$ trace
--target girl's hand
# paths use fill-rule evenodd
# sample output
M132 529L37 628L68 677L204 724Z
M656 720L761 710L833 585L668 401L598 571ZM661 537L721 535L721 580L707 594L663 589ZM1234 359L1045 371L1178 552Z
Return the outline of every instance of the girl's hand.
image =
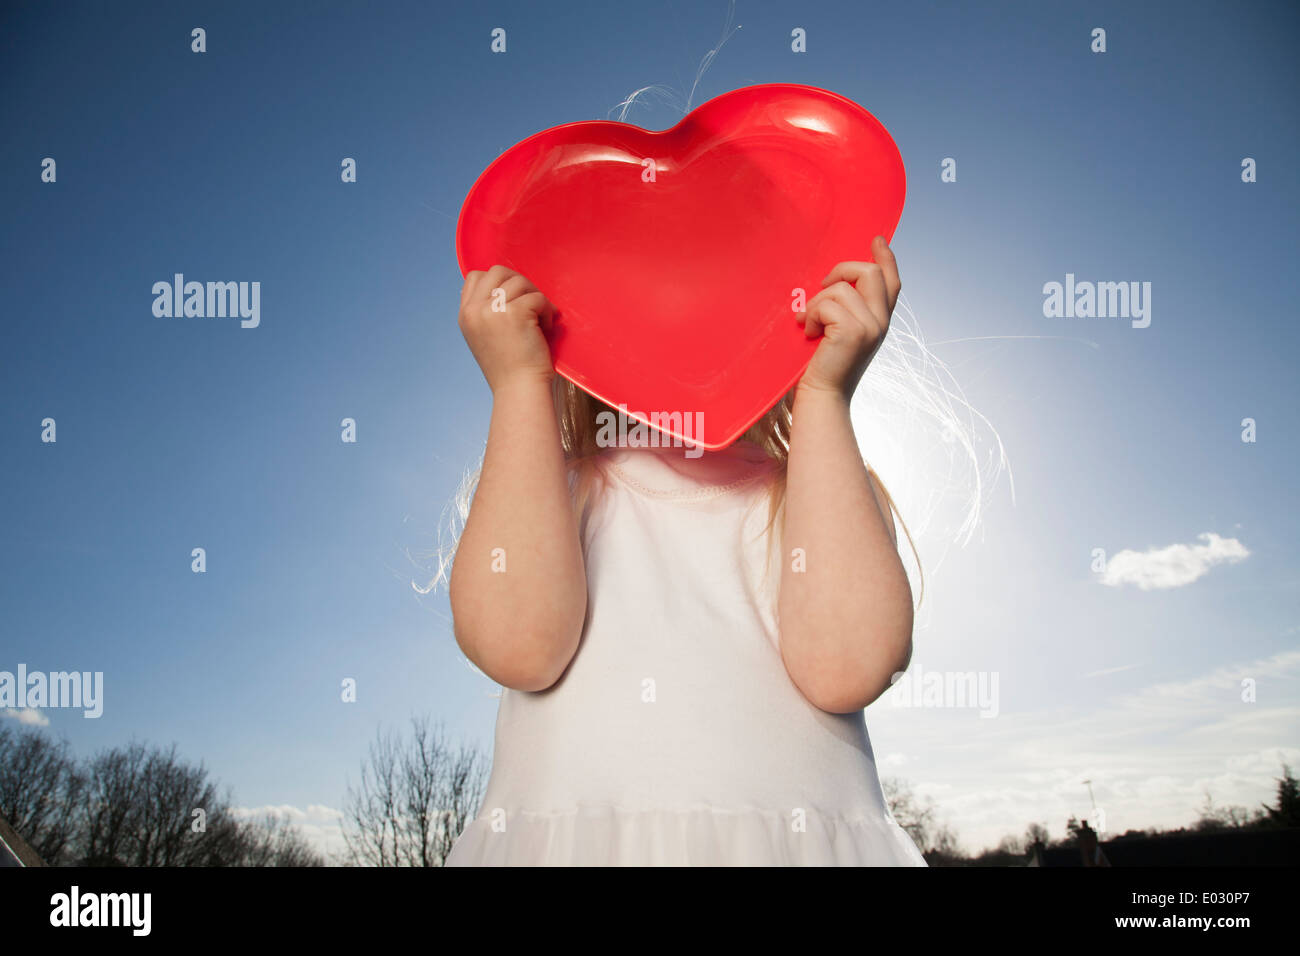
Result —
M466 276L461 295L458 323L464 337L492 390L496 392L501 385L522 377L550 381L555 374L545 334L550 331L555 312L553 305L527 278L499 263L487 271L471 271Z
M876 236L873 242L874 263L849 261L838 263L822 281L823 289L810 299L797 318L809 338L824 336L799 383L799 388L831 392L849 399L884 338L901 288L895 257L883 236Z

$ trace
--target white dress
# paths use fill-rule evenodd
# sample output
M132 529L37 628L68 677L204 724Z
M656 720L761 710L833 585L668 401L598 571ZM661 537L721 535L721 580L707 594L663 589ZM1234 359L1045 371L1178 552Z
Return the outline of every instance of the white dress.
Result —
M589 609L580 646L561 680L542 693L503 689L497 720L493 767L481 808L451 851L446 865L926 865L915 844L887 811L862 713L830 714L811 705L790 680L780 656L775 606L781 559L775 547L769 564L763 529L769 517L765 478L773 467L759 447L742 442L692 460L679 448L623 448L603 452L597 463L605 477L583 528Z

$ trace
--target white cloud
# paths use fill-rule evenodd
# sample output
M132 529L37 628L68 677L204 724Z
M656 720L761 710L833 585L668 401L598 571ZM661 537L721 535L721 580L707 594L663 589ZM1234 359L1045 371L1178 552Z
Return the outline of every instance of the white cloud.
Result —
M38 709L29 707L21 709L7 708L0 710L0 716L16 719L22 724L33 726L48 726L51 721Z
M1198 536L1199 544L1175 544L1142 552L1123 550L1110 557L1100 577L1101 583L1114 587L1132 583L1142 590L1177 588L1191 583L1202 577L1215 565L1242 561L1251 554L1237 538L1223 538L1211 531Z
M1105 676L1130 670L1140 666L1136 664L1130 664L1089 672L1082 675L1085 678Z

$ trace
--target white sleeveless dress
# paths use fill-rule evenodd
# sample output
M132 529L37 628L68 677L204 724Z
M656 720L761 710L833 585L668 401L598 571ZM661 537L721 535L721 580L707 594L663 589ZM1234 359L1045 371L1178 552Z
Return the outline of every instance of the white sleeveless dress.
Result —
M773 467L759 447L742 442L692 460L679 448L623 448L606 451L596 460L603 476L583 529L589 609L580 646L561 680L541 693L503 689L497 720L493 766L481 809L453 847L446 865L926 865L915 844L891 816L884 800L862 712L835 715L811 706L791 681L781 660L775 608L781 557L774 546L769 564L764 529L769 515L765 479Z

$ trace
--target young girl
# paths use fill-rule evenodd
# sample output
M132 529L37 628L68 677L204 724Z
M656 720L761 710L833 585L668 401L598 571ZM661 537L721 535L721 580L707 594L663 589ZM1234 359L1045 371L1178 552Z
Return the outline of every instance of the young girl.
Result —
M482 806L451 852L447 865L525 864L632 865L926 865L916 846L888 813L862 713L909 663L912 641L913 597L898 552L890 498L861 458L849 415L850 398L887 331L901 285L894 256L883 237L875 237L872 263L840 262L796 319L820 343L798 386L730 448L701 454L662 442L648 447L598 447L598 414L612 410L554 374L545 335L555 315L551 304L526 278L500 265L465 277L459 325L493 392L493 411L483 464L451 573L450 598L457 642L479 669L502 686L492 771ZM491 308L497 288L508 302L504 313Z

